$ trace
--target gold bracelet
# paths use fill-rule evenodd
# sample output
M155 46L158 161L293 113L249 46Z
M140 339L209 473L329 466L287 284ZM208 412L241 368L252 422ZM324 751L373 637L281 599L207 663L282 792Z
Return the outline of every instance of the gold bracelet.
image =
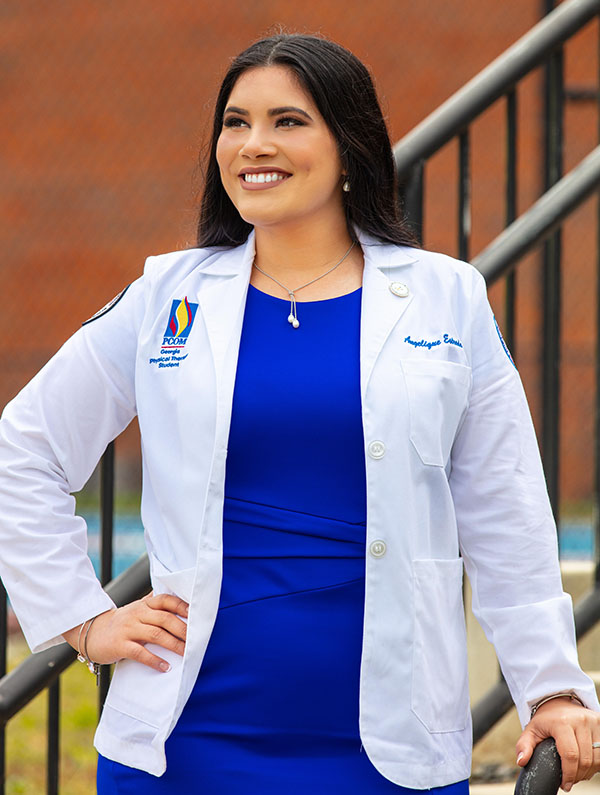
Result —
M579 705L585 708L585 705L582 700L578 697L574 691L566 691L562 692L559 692L545 697L534 704L531 709L530 720L534 716L538 709L544 704L554 699L561 698L569 698L573 701L577 702Z

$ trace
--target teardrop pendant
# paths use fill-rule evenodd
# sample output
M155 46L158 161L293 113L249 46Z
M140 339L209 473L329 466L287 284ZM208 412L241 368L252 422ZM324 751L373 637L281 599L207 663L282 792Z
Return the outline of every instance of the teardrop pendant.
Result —
M300 324L297 318L294 318L292 323L293 327L293 328L297 329L298 328Z
M288 322L291 324L293 324L295 318L294 317L292 313L290 313L290 315L288 317Z

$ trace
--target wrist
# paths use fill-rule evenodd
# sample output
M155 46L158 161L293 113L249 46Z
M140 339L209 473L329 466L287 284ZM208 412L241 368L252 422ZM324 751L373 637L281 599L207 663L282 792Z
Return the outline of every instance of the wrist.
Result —
M530 719L533 718L537 711L544 705L557 699L567 699L585 708L585 704L574 691L561 691L544 697L532 704L531 709Z
M80 624L62 633L62 638L73 648L78 652L78 638L83 624Z

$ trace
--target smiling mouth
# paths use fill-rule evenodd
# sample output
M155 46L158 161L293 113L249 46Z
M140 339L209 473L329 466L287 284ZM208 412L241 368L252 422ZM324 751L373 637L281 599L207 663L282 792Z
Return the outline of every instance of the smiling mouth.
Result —
M259 173L245 173L240 175L242 179L245 183L257 184L274 183L282 181L290 175L279 172L261 172Z

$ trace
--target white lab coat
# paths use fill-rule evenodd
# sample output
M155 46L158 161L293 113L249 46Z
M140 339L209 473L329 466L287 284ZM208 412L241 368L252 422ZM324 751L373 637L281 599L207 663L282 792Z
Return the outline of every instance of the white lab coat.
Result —
M590 708L599 709L592 681L578 668L570 598L562 592L555 531L530 417L519 378L496 329L481 276L471 266L440 254L381 244L360 233L365 258L361 328L361 390L367 485L366 588L360 694L360 731L364 750L381 774L404 787L429 788L465 779L470 773L471 732L462 594L463 562L471 582L475 612L496 649L523 724L535 699L572 688ZM177 721L196 679L216 616L220 592L225 465L238 349L254 250L254 235L242 247L181 251L148 259L144 273L109 310L79 330L5 410L0 427L0 571L31 648L37 651L61 640L61 633L113 605L96 580L86 553L85 523L73 515L73 492L84 486L106 446L138 414L142 437L143 469L142 515L155 592L172 592L191 602L185 657L160 650L173 669L161 674L130 660L118 662L95 741L99 752L110 758L159 776L165 769L164 741ZM190 328L180 337L166 325L182 298L188 302L182 316Z

